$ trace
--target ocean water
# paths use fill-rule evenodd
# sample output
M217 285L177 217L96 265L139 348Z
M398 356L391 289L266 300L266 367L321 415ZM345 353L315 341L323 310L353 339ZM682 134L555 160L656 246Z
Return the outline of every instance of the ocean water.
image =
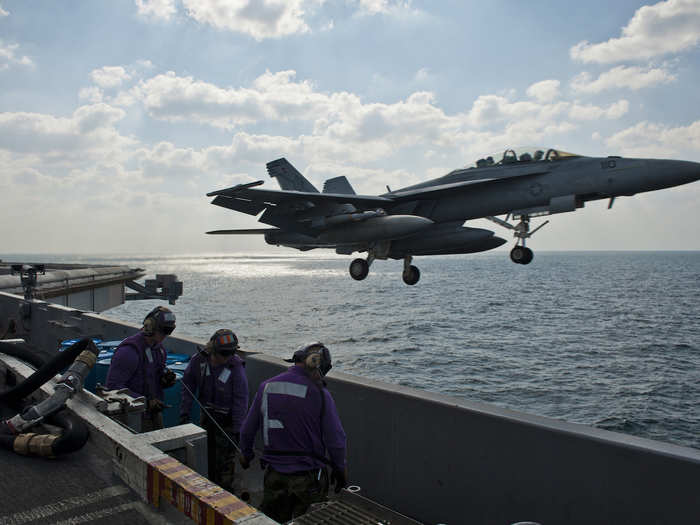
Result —
M123 264L147 269L149 273L175 273L184 283L184 294L173 308L178 318L177 333L205 339L218 328L230 327L237 333L243 348L286 358L303 341L321 340L332 350L334 370L470 400L480 400L513 409L683 445L700 448L700 252L536 252L534 262L526 267L511 263L506 252L456 256L417 258L414 263L422 270L421 282L410 288L401 281L402 261L376 261L366 281L356 282L347 275L350 258L330 255L280 253L268 255L242 255L113 257L53 256L46 260ZM156 302L138 300L108 311L104 315L138 324Z

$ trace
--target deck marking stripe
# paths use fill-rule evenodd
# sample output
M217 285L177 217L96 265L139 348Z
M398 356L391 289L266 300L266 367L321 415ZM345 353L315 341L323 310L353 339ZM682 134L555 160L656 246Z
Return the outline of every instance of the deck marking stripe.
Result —
M8 516L0 517L0 525L18 525L28 522L38 520L44 520L52 515L90 504L102 500L130 493L128 487L122 486L112 486L95 492L80 496L68 498L58 502L46 505L29 510L16 513Z
M130 502L117 506L73 517L65 520L55 522L51 525L72 525L82 523L89 523L104 517L134 509L135 510L140 511L140 502Z

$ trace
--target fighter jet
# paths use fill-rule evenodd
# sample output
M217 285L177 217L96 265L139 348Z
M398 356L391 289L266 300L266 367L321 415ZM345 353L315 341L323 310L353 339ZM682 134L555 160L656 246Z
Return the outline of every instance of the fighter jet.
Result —
M261 189L262 180L207 193L214 198L212 204L254 216L261 214L259 221L273 227L259 229L215 230L207 234L262 234L268 244L295 248L304 251L319 248L331 248L340 254L367 253L367 257L354 259L349 266L350 277L357 280L365 279L373 262L378 259L403 259L403 281L409 285L417 284L421 273L412 263L413 256L473 253L494 249L507 242L488 229L465 227L465 221L484 218L512 231L516 241L510 253L511 261L528 265L533 259L533 251L525 244L548 220L531 230L530 222L533 217L576 211L592 200L609 199L608 209L612 207L616 197L672 187L696 181L700 176L700 163L675 160L637 159L616 156L588 157L550 148L505 149L501 155L490 155L479 159L471 166L454 170L444 176L415 185L374 196L356 194L345 175L326 180L321 193L284 158L268 162L268 174L277 180L282 190Z

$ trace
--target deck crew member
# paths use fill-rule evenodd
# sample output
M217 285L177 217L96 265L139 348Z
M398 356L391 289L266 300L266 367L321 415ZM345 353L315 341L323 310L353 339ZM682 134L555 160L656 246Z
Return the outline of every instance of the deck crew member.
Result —
M235 353L239 346L237 337L230 329L219 329L212 335L204 350L193 356L186 369L183 378L182 401L180 407L180 424L190 422L190 411L195 393L200 406L200 425L207 430L209 458L209 473L210 479L225 489L232 491L235 466L236 449L231 440L238 444L241 424L246 414L248 406L248 383L245 373L243 360Z
M322 379L332 366L330 353L322 343L314 342L300 346L289 361L295 363L288 370L262 383L258 389L255 398L241 429L241 464L246 469L254 455L253 446L257 430L261 431L264 448L261 462L266 466L263 500L260 509L277 522L285 522L304 513L311 503L324 501L327 497L329 482L325 464L331 465L331 482L335 483L336 492L346 485L346 437L333 400Z
M142 432L163 428L162 411L165 407L163 389L173 386L176 380L175 374L166 367L166 352L161 343L174 331L176 318L173 312L166 307L158 306L146 315L141 331L123 340L116 349L111 361L106 380L106 388L111 389L127 388L135 397L142 396L146 398L147 408L142 417Z

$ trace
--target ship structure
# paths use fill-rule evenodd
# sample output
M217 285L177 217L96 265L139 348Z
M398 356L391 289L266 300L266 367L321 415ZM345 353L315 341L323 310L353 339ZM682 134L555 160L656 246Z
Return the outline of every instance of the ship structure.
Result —
M98 386L111 347L140 328L97 313L126 300L127 288L146 298L175 301L183 288L174 276L164 276L142 286L133 281L144 273L130 268L56 268L19 263L0 270L0 423L13 423L19 433L0 433L0 524L43 523L181 523L262 525L276 523L257 510L262 491L262 470L255 465L238 475L233 492L227 492L207 479L206 432L195 424L172 424L160 430L139 433L137 420L144 403L121 392L106 392ZM326 378L348 435L349 488L292 521L296 524L512 524L525 521L544 525L606 523L664 524L694 523L700 515L697 487L700 480L700 450L635 437L353 376L332 370ZM289 366L280 359L250 350L244 352L251 395L260 383ZM204 342L174 335L166 343L173 365L187 360ZM64 277L62 285L56 272L67 272L76 281Z

